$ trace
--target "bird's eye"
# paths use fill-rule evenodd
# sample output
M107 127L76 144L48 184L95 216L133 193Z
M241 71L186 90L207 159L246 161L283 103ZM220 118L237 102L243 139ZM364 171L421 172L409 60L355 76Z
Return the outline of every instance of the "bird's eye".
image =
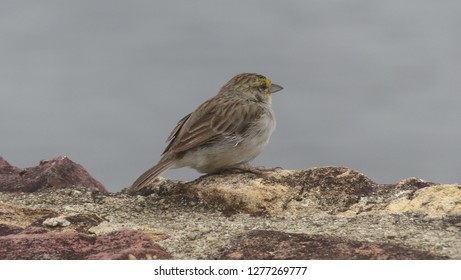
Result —
M268 88L267 84L264 83L260 85L260 89L264 90Z

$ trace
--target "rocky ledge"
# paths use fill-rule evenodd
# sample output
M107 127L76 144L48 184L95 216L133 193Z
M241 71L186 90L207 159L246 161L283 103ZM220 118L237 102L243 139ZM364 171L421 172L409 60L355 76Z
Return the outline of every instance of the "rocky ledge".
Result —
M395 184L377 184L363 174L345 167L326 167L301 170L279 170L262 174L244 173L227 173L203 176L189 183L160 178L141 193L130 195L123 193L109 193L79 165L64 157L43 161L36 167L22 169L12 166L0 157L0 259L461 259L461 186L457 184L436 184L411 177Z

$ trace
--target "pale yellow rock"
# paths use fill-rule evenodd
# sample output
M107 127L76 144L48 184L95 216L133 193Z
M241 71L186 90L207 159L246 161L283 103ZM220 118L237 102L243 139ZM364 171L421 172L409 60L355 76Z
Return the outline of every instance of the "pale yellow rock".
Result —
M43 222L42 224L49 227L66 227L70 225L71 223L63 217L52 217L54 218L49 218L44 221Z
M450 215L457 215L461 214L461 186L457 184L443 184L439 185L436 185L418 190L414 194L412 199L408 199L408 197L402 197L390 203L385 210L391 214L399 214L407 212L421 213L427 215L427 217L440 217Z
M235 179L217 180L211 184L208 182L205 184L190 186L188 190L190 193L194 193L199 196L201 200L210 205L217 206L230 211L236 210L252 214L265 213L276 214L284 211L284 205L288 198L292 196L292 191L289 187L280 185L267 185L262 183L262 179L246 180L240 180L237 175Z

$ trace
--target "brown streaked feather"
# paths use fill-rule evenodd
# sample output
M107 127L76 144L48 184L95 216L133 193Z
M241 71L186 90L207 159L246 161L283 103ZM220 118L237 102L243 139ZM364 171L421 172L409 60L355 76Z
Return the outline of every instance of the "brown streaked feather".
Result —
M187 120L190 116L191 116L192 112L181 119L177 124L168 137L166 142L168 142L174 139L175 136L176 138L176 135L181 128L182 126Z
M193 113L191 113L187 115L180 120L170 134L166 141L166 142L170 142L165 149L162 154L163 155L169 150L174 141L172 140L174 140L184 124L188 119L191 115Z
M204 145L214 143L224 137L242 134L246 129L250 125L262 114L264 109L260 106L254 106L254 103L250 105L248 100L242 100L223 96L219 103L213 102L206 102L195 111L181 120L175 128L169 138L171 140L165 152L171 151L176 153L186 151ZM224 107L223 103L229 103Z

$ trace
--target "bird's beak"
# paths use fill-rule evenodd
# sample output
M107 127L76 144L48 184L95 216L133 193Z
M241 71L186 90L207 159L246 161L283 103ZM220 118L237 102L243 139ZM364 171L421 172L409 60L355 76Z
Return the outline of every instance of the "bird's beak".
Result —
M283 89L283 87L279 85L272 83L270 88L269 91L270 93L274 93L279 91Z

